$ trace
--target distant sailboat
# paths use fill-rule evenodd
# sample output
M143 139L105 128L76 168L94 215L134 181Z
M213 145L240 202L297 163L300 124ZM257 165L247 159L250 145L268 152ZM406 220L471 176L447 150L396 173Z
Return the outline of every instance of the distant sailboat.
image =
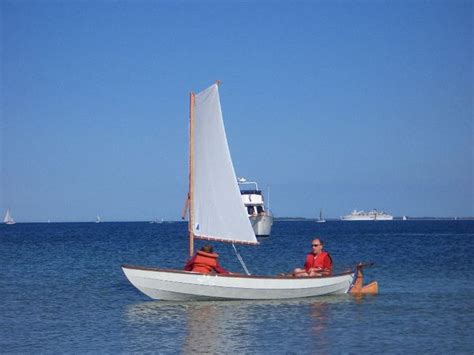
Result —
M320 210L319 219L315 221L318 223L325 223L326 221L326 220L322 218L322 210Z
M101 216L97 215L95 223L101 223L102 222L100 217Z
M5 224L12 225L16 223L12 217L10 211L10 210L8 207L6 214L4 218L4 221L3 221Z

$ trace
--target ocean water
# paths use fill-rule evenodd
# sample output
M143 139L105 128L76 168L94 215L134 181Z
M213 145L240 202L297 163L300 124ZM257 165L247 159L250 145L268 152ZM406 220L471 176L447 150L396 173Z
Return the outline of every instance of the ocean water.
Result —
M92 352L111 353L150 352L167 354L184 353L306 354L325 353L473 353L474 297L474 221L329 222L325 223L276 221L270 238L263 239L257 247L241 246L239 250L252 274L274 275L302 265L313 236L318 235L323 239L335 263L336 270L343 270L360 261L374 261L376 266L365 271L365 281L375 280L379 282L380 293L375 296L355 297L351 295L329 296L287 301L244 301L175 303L151 300L137 291L125 278L120 268L122 263L175 268L182 268L187 256L187 225L183 223L68 223L0 225L0 353L44 352L49 353L75 353ZM229 245L214 244L223 266L237 272L243 271Z

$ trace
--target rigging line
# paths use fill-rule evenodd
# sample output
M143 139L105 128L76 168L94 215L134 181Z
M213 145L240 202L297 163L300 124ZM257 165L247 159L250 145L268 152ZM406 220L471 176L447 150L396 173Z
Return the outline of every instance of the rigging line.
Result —
M234 243L232 243L232 244L234 251L235 252L237 257L246 273L246 275L250 275L250 274L243 260L243 259L237 250Z

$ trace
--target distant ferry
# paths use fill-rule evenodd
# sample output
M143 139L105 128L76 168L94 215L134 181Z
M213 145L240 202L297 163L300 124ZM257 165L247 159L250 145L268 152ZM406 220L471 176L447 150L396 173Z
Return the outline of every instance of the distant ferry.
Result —
M380 221L393 220L393 216L384 212L380 212L375 209L374 210L367 212L354 210L351 214L347 215L341 217L341 220L346 221L373 221L377 220Z

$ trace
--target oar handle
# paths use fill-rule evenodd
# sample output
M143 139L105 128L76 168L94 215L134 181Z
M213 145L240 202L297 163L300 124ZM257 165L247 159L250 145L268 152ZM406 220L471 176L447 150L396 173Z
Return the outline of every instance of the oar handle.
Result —
M364 263L361 262L357 264L357 269L361 269L365 267L371 267L375 265L375 263L374 262L370 262Z

